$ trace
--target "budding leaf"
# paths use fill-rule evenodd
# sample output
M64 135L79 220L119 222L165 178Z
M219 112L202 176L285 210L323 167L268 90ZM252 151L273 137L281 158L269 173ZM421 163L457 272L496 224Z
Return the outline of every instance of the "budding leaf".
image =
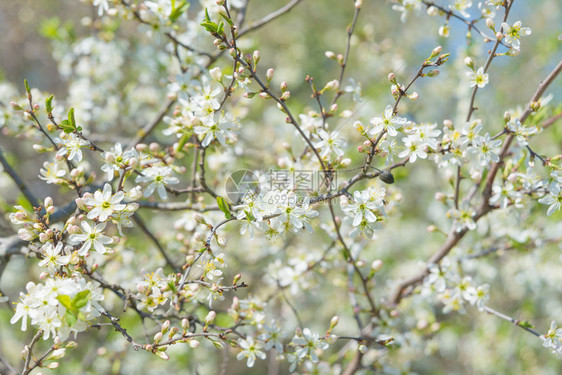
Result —
M225 214L226 219L230 219L231 218L231 214L229 208L229 207L225 199L219 196L219 197L216 198L219 209Z
M64 120L60 122L59 125L63 130L66 133L71 133L75 130L69 120Z
M71 311L72 309L72 302L69 296L67 295L60 295L56 297L59 302L68 310L66 311Z
M184 133L182 137L180 139L178 143L178 145L176 149L177 152L180 152L191 136L193 134L190 132L186 133Z
M169 17L170 21L175 22L181 15L183 13L189 8L190 3L183 1L182 1L177 8L175 5L176 1L172 0L172 11Z
M519 326L527 328L535 328L534 324L533 326L529 321L520 321L518 324Z
M72 301L72 305L73 309L77 310L83 307L88 303L91 292L90 290L85 290L80 292L74 297Z
M29 95L30 92L30 89L27 79L24 79L24 83L26 90L26 91Z
M74 108L70 108L68 115L68 119L70 123L75 130L76 127L76 123L74 113Z
M54 97L55 96L51 95L46 99L45 105L47 114L51 114L52 110L53 110L52 103Z
M221 12L219 14L225 19L230 26L233 26L233 21L227 16Z
M65 319L68 325L71 327L77 322L77 318L74 313L70 312L70 310L67 310L65 314Z

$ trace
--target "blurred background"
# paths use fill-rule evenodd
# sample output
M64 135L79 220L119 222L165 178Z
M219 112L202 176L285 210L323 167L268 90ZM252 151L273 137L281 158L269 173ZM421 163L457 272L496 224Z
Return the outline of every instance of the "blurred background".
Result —
M179 73L168 53L162 35L132 21L116 17L100 20L96 9L87 1L55 0L1 1L0 6L0 85L0 147L39 199L49 195L63 201L73 196L37 179L39 167L48 157L30 150L39 137L31 135L21 119L8 113L8 103L24 95L23 79L39 91L38 99L52 93L64 109L74 105L85 126L104 146L131 137L156 114L165 100L168 84L178 84ZM441 45L450 58L437 77L418 80L413 88L420 96L416 102L402 101L398 112L412 121L437 122L450 118L459 127L466 115L470 93L463 58L470 54L478 67L484 65L490 45L474 32L468 40L466 24L451 18L449 38L437 35L446 20L440 16L410 13L404 23L389 1L365 1L354 35L343 86L354 85L361 87L362 99L355 102L350 94L341 99L340 106L354 112L351 118L338 119L329 125L340 130L347 140L352 166L361 164L364 156L354 151L361 140L352 127L354 120L367 121L393 102L387 75L394 71L400 83L407 83L436 46ZM440 305L424 316L414 302L404 305L404 326L415 326L418 320L439 321L442 329L425 343L417 343L417 352L403 354L402 350L385 354L398 364L408 362L401 373L438 374L562 374L561 360L542 347L539 340L508 323L472 310L464 314L442 314ZM247 53L260 49L262 75L269 66L275 68L275 85L287 80L291 92L290 109L299 114L316 108L304 77L311 75L319 88L340 75L336 61L325 58L325 51L345 52L346 30L353 17L353 1L331 0L305 0L287 14L241 40L239 44ZM549 0L515 1L509 23L521 20L533 33L522 39L520 56L496 58L489 71L490 83L478 93L476 117L483 119L487 131L494 134L503 128L503 112L525 105L540 82L562 58L561 37L562 2ZM418 260L427 259L444 240L439 234L426 232L428 224L441 224L446 210L432 199L437 188L447 183L431 161L396 171L396 189L391 193L403 196L400 206L392 208L384 231L364 248L368 262L379 257L387 266L380 277L379 299L387 297L388 282L419 268ZM560 248L554 244L533 253L522 246L510 257L496 256L474 266L475 274L492 285L491 303L514 317L531 320L544 332L553 318L562 321L562 277L559 272ZM213 374L214 364L205 363L205 352L174 348L178 361L166 363L131 349L120 335L107 329L88 333L91 344L82 343L62 364L55 374L185 373ZM249 156L233 162L225 159L234 155L216 155L210 159L211 182L219 184L220 171L241 167L253 169L274 166L283 151L282 140L292 144L299 138L284 127L284 117L268 102L235 98L245 119L239 142ZM270 265L285 251L291 255L293 238L284 245L257 240L249 244L233 239L232 246L239 246L248 252L231 262L247 271L247 283L259 283ZM12 313L5 305L0 310L0 352L17 362L21 348L17 343L28 342L31 334L9 324ZM30 269L28 260L12 259L2 278L1 289L15 300L37 269ZM338 306L314 293L315 283L298 302L319 306L303 315L307 321L348 313L346 305ZM562 126L555 126L532 140L543 155L560 153ZM153 261L142 239L122 251L122 260L143 268L143 263ZM6 214L20 198L18 190L7 177L0 180L0 206ZM251 1L246 18L249 23L283 6L287 1ZM264 374L267 368L260 361L253 370L232 359L228 374ZM173 237L174 230L169 221L152 221L149 212L145 218L164 237ZM458 253L479 251L484 245L479 242L480 233L466 239ZM193 43L206 51L213 51L212 38L199 34ZM554 106L560 106L562 87L559 79L550 89ZM5 214L0 220L1 237L15 233ZM85 68L79 62L103 47L104 54ZM135 314L125 314L121 323L141 326ZM170 142L157 130L147 141ZM138 275L118 275L122 270L115 266L116 279L138 278ZM191 18L202 6L193 0L189 13ZM224 58L216 63L227 71L231 61ZM303 243L315 243L315 237L304 235ZM475 18L479 13L476 4L469 13ZM543 220L544 212L527 220ZM480 29L491 35L481 20ZM354 173L341 172L340 180ZM542 276L539 280L531 279L537 272ZM553 216L554 220L562 219L559 213Z

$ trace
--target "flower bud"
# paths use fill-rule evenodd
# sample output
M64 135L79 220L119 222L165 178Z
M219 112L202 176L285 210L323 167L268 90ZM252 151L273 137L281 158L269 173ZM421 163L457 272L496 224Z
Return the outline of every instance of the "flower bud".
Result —
M274 75L274 70L273 68L269 68L266 73L266 79L269 83L271 81Z
M20 105L15 102L11 101L13 102L10 102L10 104L14 110L23 110L23 109Z
M392 72L388 74L388 80L392 83L396 84L396 78L394 73Z
M39 240L41 243L45 243L46 242L50 239L49 236L44 233L40 233L39 236Z
M487 18L486 21L486 26L490 29L494 31L495 29L495 23L493 19L491 18Z
M472 59L472 58L467 56L464 60L465 65L473 70L474 70L474 63Z
M438 56L442 51L442 46L437 46L439 47L434 48L431 54L430 58L432 58Z
M199 347L200 343L199 341L195 340L190 340L189 342L189 346L193 349L195 349Z
M329 82L325 85L325 86L322 91L326 91L337 90L339 87L339 83L337 80L333 80Z
M37 152L42 153L47 151L48 149L43 146L38 144L35 144L31 147Z
M233 279L233 285L237 285L238 281L241 279L241 275L240 273L236 275L235 275Z
M212 323L215 320L216 316L216 312L211 310L207 315L205 318L205 322L207 326L208 325Z
M339 322L339 318L338 316L334 316L334 318L333 316L330 322L330 330L337 326L337 325Z
M504 114L503 118L505 123L508 123L511 119L511 114L507 111L505 111Z
M154 336L154 343L156 344L160 343L163 337L163 336L162 332L157 332Z
M355 7L356 9L360 9L362 7L363 1L364 0L355 0Z
M435 77L439 75L439 70L435 69L434 69L430 71L426 74L429 77Z
M209 73L212 79L218 82L221 82L222 80L222 72L220 68L218 67L216 67L209 70Z
M260 52L257 50L253 52L253 61L254 67L259 63L260 59Z
M290 91L286 91L282 94L281 99L281 100L285 100L284 101L289 99L290 97Z
M345 158L341 160L340 165L344 168L349 167L349 166L351 163L351 159L349 158Z
M383 266L383 261L379 259L377 259L372 262L371 267L373 270L373 271L377 272L381 270Z
M325 54L326 58L330 59L334 59L336 58L336 54L332 51L326 51Z
M161 331L164 335L170 328L171 323L170 320L167 320L162 324Z
M430 16L436 16L438 14L438 10L435 6L431 6L427 8L427 14Z
M53 199L49 196L44 199L44 207L47 208L53 206Z

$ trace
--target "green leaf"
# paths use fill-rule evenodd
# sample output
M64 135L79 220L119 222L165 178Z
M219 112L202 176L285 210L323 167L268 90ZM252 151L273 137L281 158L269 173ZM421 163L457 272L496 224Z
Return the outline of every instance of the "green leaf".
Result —
M219 197L216 198L219 209L225 214L226 219L230 219L232 215L231 215L228 204L225 199L219 196Z
M59 127L61 127L65 133L71 133L75 130L69 120L64 120L59 123Z
M192 134L192 132L186 132L188 133L184 133L182 137L180 139L178 143L178 145L176 149L176 152L180 152L183 148L183 147L187 142L190 138Z
M23 195L19 195L16 201L16 204L22 206L26 211L30 212L34 212L32 203L22 194Z
M218 313L215 319L214 324L219 325L217 326L228 327L232 326L236 323L235 322L231 315L230 315L226 313Z
M205 21L200 24L200 25L204 27L207 31L213 34L216 34L217 32L218 27L216 23L208 21Z
M24 79L24 83L26 90L27 93L30 93L30 89L27 79Z
M76 129L76 123L74 113L74 108L70 108L68 115L68 119L73 128Z
M73 313L68 310L67 310L65 314L65 319L68 325L71 327L77 322L77 318L74 313Z
M225 14L221 12L219 14L225 19L230 26L233 26L233 21Z
M51 95L46 99L45 105L47 114L49 114L51 113L53 109L52 105L52 101L54 97L55 96Z
M175 22L189 7L190 3L183 1L180 4L177 8L174 7L175 3L175 1L173 1L173 9L169 17L170 21Z
M244 213L245 211L246 217L249 219L247 220L254 221L255 219L255 218L250 211L246 211L245 209Z
M520 321L518 324L519 326L527 328L535 328L534 324L533 326L529 321Z
M72 303L73 308L77 310L83 307L88 303L91 292L90 290L85 290L80 292L73 298Z
M72 309L72 302L69 296L67 295L60 295L56 297L59 302L68 310L66 311L71 311Z
M224 34L224 22L221 21L218 25L217 30L217 34L221 35Z

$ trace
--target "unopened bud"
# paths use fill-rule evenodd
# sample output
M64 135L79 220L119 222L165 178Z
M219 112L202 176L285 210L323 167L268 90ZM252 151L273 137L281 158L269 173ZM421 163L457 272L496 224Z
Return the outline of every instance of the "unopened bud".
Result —
M253 61L254 67L259 63L260 59L260 52L257 50L253 52Z
M435 77L439 75L439 70L435 69L430 71L426 74L428 77Z
M290 97L290 91L286 91L282 93L281 100L285 100L284 101L289 99Z
M222 72L220 68L219 67L215 67L210 70L209 73L212 79L218 82L221 82L222 80Z
M486 26L490 29L494 31L495 29L495 23L493 19L491 18L487 18L486 21Z
M330 59L334 59L336 58L336 54L332 51L326 51L325 54L326 58Z
M337 325L339 322L339 318L338 316L334 316L334 318L333 316L330 322L330 330L337 326Z
M377 272L381 270L383 266L383 261L379 259L377 259L372 262L371 267L373 270L373 271Z
M327 91L336 90L339 88L339 83L337 80L333 80L329 82L325 85L323 91Z
M266 73L266 79L269 83L271 81L274 75L274 70L273 68L269 68Z
M474 63L471 57L466 57L464 60L465 65L470 68L473 69L474 69Z
M233 285L237 285L238 282L241 278L241 274L238 274L234 276L233 281Z
M507 111L505 111L503 118L505 123L509 122L511 119L511 114Z
M189 329L190 325L189 320L187 318L183 318L181 322L182 330L183 328L186 332Z
M216 316L216 312L211 310L207 315L205 318L205 322L207 326L208 325L212 323L215 320Z
M388 74L388 80L392 83L396 84L396 78L394 73L392 72Z
M169 330L171 323L169 320L167 320L162 324L161 331L163 334L167 332Z
M160 343L163 337L163 336L162 332L157 332L154 336L154 343L156 344Z
M439 47L434 48L431 54L430 58L432 58L438 56L442 51L442 46L437 46Z

